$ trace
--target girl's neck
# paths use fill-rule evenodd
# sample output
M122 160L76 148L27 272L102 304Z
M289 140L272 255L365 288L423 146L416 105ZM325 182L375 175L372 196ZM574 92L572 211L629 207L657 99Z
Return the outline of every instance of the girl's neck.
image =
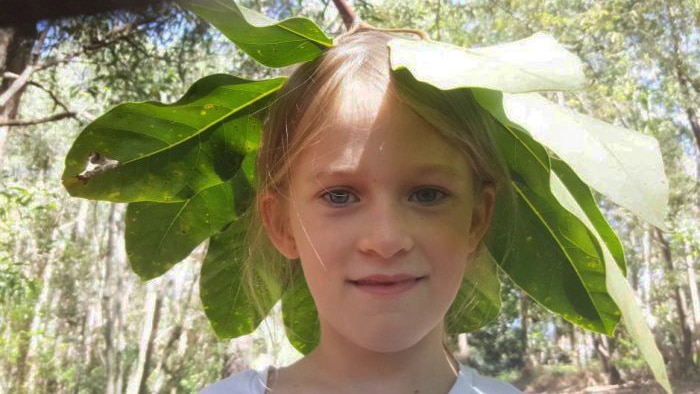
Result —
M316 387L334 392L342 392L340 388L353 392L372 393L429 393L446 394L455 382L459 368L446 353L443 346L441 324L420 341L409 348L396 352L387 353L368 350L348 341L332 329L322 329L322 338L318 347L298 363L288 369L289 374L298 376L297 384L303 384L304 380Z

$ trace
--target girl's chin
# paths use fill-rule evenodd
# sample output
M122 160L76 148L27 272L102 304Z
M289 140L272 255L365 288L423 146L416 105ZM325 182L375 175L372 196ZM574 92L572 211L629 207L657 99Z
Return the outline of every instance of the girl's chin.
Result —
M398 353L408 351L416 348L429 349L434 346L443 347L443 334L444 326L441 320L434 324L426 324L428 319L419 319L415 318L409 319L400 318L369 321L350 321L341 317L339 321L321 321L321 340L326 348L340 349L345 348L349 351L353 348L360 352L365 351L377 353Z
M431 332L420 332L404 333L397 335L397 330L389 330L375 335L364 336L360 338L349 339L359 347L371 352L384 354L399 353L410 350L431 339ZM435 342L441 344L441 338Z

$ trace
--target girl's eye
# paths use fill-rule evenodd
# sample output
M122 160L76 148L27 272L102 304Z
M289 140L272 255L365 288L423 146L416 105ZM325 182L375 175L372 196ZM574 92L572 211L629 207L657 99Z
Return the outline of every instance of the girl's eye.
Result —
M421 204L431 204L436 203L447 197L446 193L437 189L431 188L423 188L425 189L420 189L411 194L408 201L413 201L417 202Z
M339 190L329 190L322 195L322 197L324 200L332 205L345 205L359 201L358 198L351 192L347 190L337 189Z

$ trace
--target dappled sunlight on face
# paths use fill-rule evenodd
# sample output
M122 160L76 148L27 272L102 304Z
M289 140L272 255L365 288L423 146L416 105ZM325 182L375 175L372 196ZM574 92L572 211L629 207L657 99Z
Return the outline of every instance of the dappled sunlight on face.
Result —
M347 87L353 94L338 104L338 115L301 154L292 166L288 215L292 237L320 316L322 331L322 347L334 341L374 351L386 352L407 349L422 341L433 341L440 345L442 321L459 288L469 256L477 246L471 235L471 222L475 201L472 171L463 153L448 143L425 121L393 97L358 83Z

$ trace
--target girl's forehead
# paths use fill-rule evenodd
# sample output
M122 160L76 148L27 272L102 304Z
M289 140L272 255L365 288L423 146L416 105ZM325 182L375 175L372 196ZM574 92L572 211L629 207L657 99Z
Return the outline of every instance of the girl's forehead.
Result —
M345 96L342 100L338 101L334 111L326 114L328 118L302 150L296 165L306 164L305 169L314 172L334 172L338 170L352 171L369 166L374 169L396 162L422 164L429 167L466 167L462 152L451 144L431 125L398 99L394 94L379 94L358 88L353 96ZM360 95L361 91L370 94Z
M395 99L389 92L386 86L380 87L365 80L361 79L355 79L341 85L333 106L334 110L329 120L333 123L341 123L347 126L355 126L363 128L368 127L375 123L382 108L389 104L388 102Z
M354 142L360 141L377 143L376 138L369 138L373 132L384 129L388 126L392 118L396 119L402 115L403 110L399 107L398 103L394 103L395 99L371 91L358 89L350 94L345 94L329 107L318 124L316 131L312 133L313 137L305 145L307 149L316 147L320 145L332 149L331 153L343 148Z

